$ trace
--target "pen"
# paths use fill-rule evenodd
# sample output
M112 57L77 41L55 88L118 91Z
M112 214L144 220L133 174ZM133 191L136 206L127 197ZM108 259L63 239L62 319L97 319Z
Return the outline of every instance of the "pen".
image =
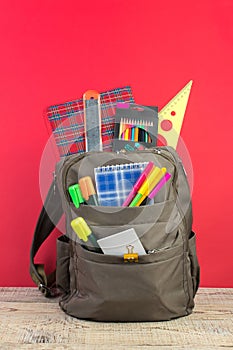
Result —
M97 240L95 236L92 232L90 228L82 217L79 217L71 221L71 226L72 228L79 238L81 240L85 242L89 241L88 240L92 243L94 247L96 247L100 248L98 244Z
M124 140L129 140L129 129L128 120L126 126L126 127L124 135Z
M121 139L124 140L125 138L126 130L127 126L126 121L127 123L126 118L123 118L122 121L122 126L121 135Z
M72 201L76 208L79 208L80 204L83 203L84 203L84 199L81 192L80 187L78 184L74 184L76 185L69 186L68 190L71 197Z
M159 173L153 178L151 183L149 185L148 192L145 192L145 193L139 200L136 205L136 206L140 206L145 199L150 193L158 183L164 176L166 173L166 168L161 168Z
M138 141L138 137L139 131L138 126L135 127L134 137L134 141Z
M153 199L160 190L171 177L171 174L170 173L166 173L162 179L160 181L154 188L148 196L148 198Z
M150 193L146 199L144 201L148 200L152 200L157 194L160 190L166 183L171 177L171 174L170 173L166 173L159 182Z
M140 125L138 136L138 140L139 142L143 142L144 140L144 131Z
M166 168L161 168L156 167L156 168L152 170L152 171L142 185L139 190L138 190L136 195L130 204L129 207L139 206L148 195L153 189L160 180L164 175L166 172Z
M147 128L148 124L146 120L145 123L145 124L143 128L145 132L145 137L144 141L147 142L148 142L148 135Z
M135 132L135 128L133 125L131 131L132 131L131 134L131 140L134 141L135 135L134 137Z
M132 126L130 125L128 129L129 131L129 133L128 140L132 140Z
M149 162L148 164L136 182L133 187L133 188L126 199L123 204L124 207L128 206L135 196L142 185L143 183L149 175L153 168L155 168L154 164L153 162Z
M81 191L86 203L90 205L94 205L97 206L99 205L97 196L92 180L90 176L88 176L80 178L79 183Z
M121 117L120 123L119 132L118 139L121 139L122 137L123 123L123 121Z

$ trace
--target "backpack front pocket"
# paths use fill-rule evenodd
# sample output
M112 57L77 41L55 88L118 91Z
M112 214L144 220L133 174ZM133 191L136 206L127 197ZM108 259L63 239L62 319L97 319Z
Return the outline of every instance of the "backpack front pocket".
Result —
M75 243L77 258L75 271L76 275L76 292L66 305L62 307L70 314L77 317L103 321L145 321L166 320L189 314L187 307L189 300L189 296L187 292L183 278L183 274L185 255L183 252L183 246L178 246L160 251L152 254L144 255L139 257L139 263L124 263L122 257L99 254L88 251Z
M160 203L156 203L152 205L133 207L110 207L104 206L82 205L78 208L72 208L72 211L75 215L83 217L89 224L96 225L114 225L116 226L128 224L134 225L135 224L148 223L152 223L157 221L166 219L166 222L171 215L175 206L174 200L168 200Z
M183 240L180 233L178 234L181 218L179 215L178 210L173 200L172 200L141 207L103 207L84 205L72 212L72 220L80 216L84 218L94 235L99 239L124 231L131 228L134 228L137 235L146 250L157 248L167 247L181 244ZM69 233L69 237L78 243L83 244L74 233L70 225L68 225ZM90 241L85 243L89 246Z

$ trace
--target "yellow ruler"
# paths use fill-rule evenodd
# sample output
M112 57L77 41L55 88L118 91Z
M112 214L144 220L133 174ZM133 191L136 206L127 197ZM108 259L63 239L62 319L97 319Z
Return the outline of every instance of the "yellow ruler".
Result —
M158 145L166 145L171 146L176 149L179 137L181 130L184 117L191 89L192 83L192 79L183 89L179 91L177 95L169 101L167 105L163 107L163 109L159 112L158 135Z

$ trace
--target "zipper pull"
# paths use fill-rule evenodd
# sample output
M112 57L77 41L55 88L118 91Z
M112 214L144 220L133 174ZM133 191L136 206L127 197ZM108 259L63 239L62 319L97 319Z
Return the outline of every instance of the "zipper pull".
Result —
M181 162L179 162L181 166L186 177L188 177L187 174L187 173L181 160L179 161Z
M56 193L56 174L54 170L53 172L53 190L54 196Z
M158 154L161 154L161 150L160 150L156 148L154 148L153 151Z
M164 246L166 247L159 248L155 248L147 251L147 254L153 254L157 252L158 252L171 248L171 246Z
M157 251L159 250L157 249L151 249L153 250L148 250L147 254L152 254L156 252Z
M121 150L115 152L118 154L122 153L125 154L126 154L127 151L125 149L121 149Z

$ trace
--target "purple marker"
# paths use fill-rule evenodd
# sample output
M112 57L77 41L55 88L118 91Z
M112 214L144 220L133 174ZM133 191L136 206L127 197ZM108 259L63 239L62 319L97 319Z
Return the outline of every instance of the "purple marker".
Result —
M166 173L162 179L160 181L154 188L150 193L148 196L149 199L153 199L167 181L171 178L171 174L170 173Z
M149 162L148 164L136 182L133 187L133 188L124 202L122 206L126 207L127 206L129 205L137 193L141 186L147 178L149 174L155 167L154 163L153 162Z

